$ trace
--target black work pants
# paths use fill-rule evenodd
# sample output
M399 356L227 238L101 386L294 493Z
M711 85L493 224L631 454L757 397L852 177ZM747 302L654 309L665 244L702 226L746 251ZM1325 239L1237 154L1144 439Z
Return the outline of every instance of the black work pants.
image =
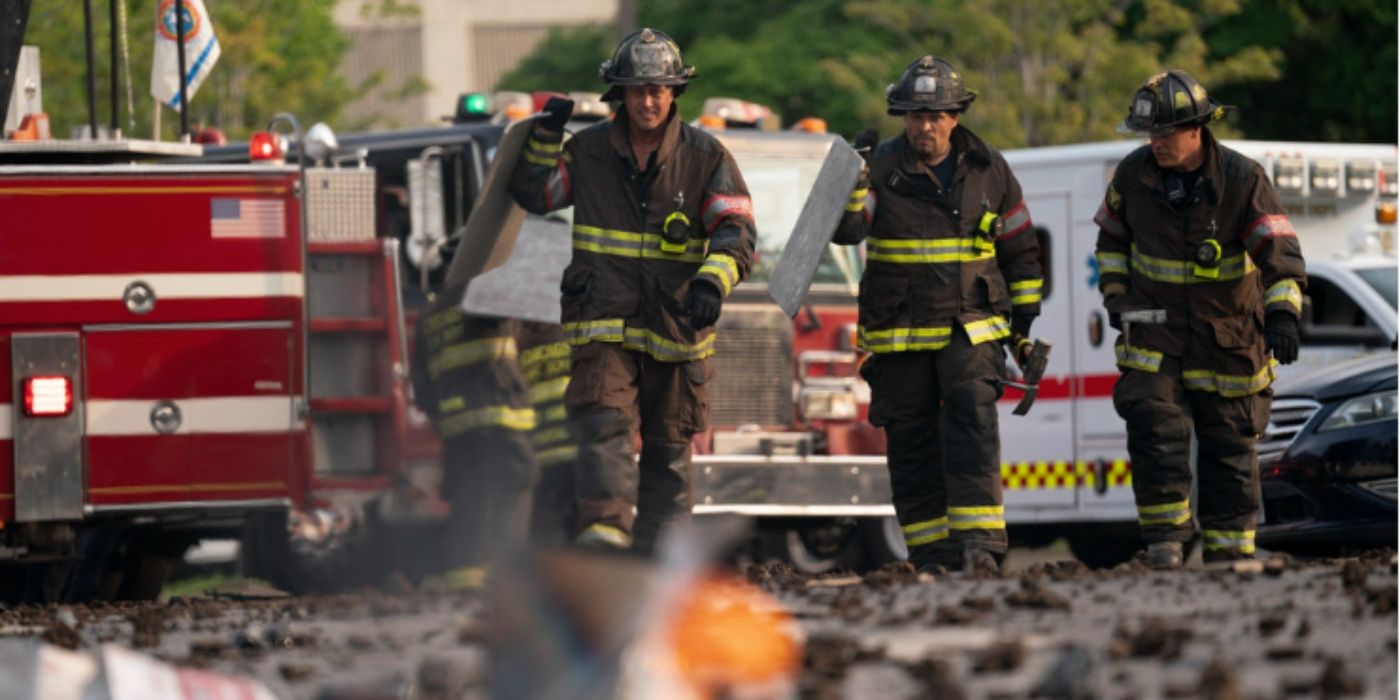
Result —
M884 353L873 356L867 376L872 386L871 422L885 429L888 444L887 457L895 509L909 549L911 561L919 565L937 563L958 567L964 549L975 548L1001 554L1007 547L1004 516L996 401L1002 393L997 381L1002 369L1003 351L999 342L972 344L962 327L957 327L948 346L940 350Z
M1258 476L1255 442L1267 425L1272 390L1241 397L1224 397L1217 393L1184 389L1180 359L1165 356L1157 373L1125 368L1115 387L1113 397L1116 411L1127 423L1129 452L1132 462L1132 483L1144 542L1189 541L1194 534L1192 525L1190 443L1193 428L1197 439L1198 512L1207 556L1213 553L1250 555L1254 552L1254 533L1258 507Z
M442 494L451 506L444 533L443 561L445 570L449 572L466 567L483 567L497 554L524 546L530 517L532 492L535 476L532 452L527 431L494 426L469 430L444 442L444 470Z

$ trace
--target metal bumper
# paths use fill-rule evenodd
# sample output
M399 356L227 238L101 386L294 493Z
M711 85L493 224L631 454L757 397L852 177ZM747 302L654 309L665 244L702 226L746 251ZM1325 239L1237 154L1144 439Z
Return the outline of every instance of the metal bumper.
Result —
M692 484L696 514L731 513L755 516L840 516L881 517L894 515L888 471L884 456L807 456L697 455L692 464Z
M80 340L77 333L17 333L10 336L13 427L13 450L16 520L20 522L75 520L83 518L86 480L83 456L83 405L81 399L85 394L80 359ZM59 375L69 377L72 383L73 403L71 412L63 416L28 417L23 412L22 386L25 378L39 375Z

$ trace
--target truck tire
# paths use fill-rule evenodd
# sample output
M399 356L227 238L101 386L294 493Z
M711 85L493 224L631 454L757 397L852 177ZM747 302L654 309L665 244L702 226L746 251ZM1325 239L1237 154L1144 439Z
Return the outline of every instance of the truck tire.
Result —
M848 518L832 519L814 519L779 532L781 539L781 557L799 571L810 574L817 574L840 570L859 570L864 564L864 544L859 525L855 520Z
M324 556L314 556L295 551L288 532L286 512L258 514L252 517L245 528L239 549L240 571L245 576L264 580L281 590L295 594L328 593L340 592L361 585L362 581L357 571L356 554L353 548L329 553Z
M863 518L859 522L864 553L864 567L868 569L876 569L888 563L908 560L908 549L904 541L902 529L895 517L885 517L883 518Z

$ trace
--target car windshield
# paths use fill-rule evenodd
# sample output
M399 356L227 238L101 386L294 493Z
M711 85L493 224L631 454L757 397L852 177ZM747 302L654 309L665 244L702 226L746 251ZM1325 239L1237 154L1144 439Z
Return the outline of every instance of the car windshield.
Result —
M1361 269L1357 271L1360 277L1380 294L1393 308L1397 308L1397 267L1384 267Z

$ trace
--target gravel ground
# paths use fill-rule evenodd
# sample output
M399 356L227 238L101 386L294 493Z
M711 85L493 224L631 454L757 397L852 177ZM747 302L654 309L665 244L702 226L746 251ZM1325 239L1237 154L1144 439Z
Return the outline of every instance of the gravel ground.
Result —
M1153 572L1133 562L1108 571L1088 571L1075 562L1013 557L1004 574L993 576L920 576L901 563L866 575L809 577L777 563L747 568L743 573L789 607L808 639L797 694L803 698L1181 698L1397 697L1396 562L1392 552L1352 559L1298 562L1279 557L1245 567L1192 567L1178 572ZM26 607L0 611L0 637L36 637L60 646L86 650L115 641L174 663L257 677L285 700L484 697L486 600L482 596L413 589L401 580L383 590L324 597L281 597L273 593L176 598L160 604Z

